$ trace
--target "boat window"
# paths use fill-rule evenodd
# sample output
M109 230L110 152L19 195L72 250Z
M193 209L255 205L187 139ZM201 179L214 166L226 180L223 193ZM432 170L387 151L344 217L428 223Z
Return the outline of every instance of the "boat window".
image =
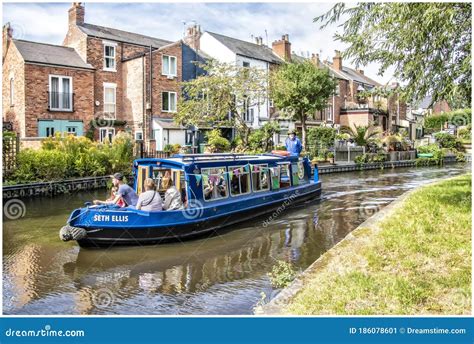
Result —
M252 170L251 174L252 178L252 187L254 192L269 190L269 179L270 181L268 166L266 165L252 165Z
M137 187L136 191L138 195L139 194L144 190L144 183L146 179L149 175L149 166L138 166L137 181L136 187Z
M280 187L280 168L281 167L278 166L270 168L271 180L272 184L272 190L278 190Z
M298 164L294 163L291 166L291 167L292 185L295 186L299 185L299 180L298 171Z
M283 164L285 165L280 165L280 188L284 188L292 186L291 185L290 177L289 164Z
M152 177L159 192L166 192L168 185L167 179L171 179L178 190L180 189L180 175L181 171L179 170L166 169L157 167L154 167Z
M217 168L204 168L201 170L203 190L204 199L207 201L220 199L228 197L228 190L226 176L226 171L224 167Z
M236 196L249 193L250 191L250 178L249 165L244 166L237 166L229 167L230 185L231 195Z

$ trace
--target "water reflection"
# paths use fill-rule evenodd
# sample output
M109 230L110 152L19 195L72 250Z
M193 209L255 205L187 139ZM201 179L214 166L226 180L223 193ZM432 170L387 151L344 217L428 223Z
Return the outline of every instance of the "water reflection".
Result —
M267 274L278 259L290 261L303 270L323 253L342 239L355 227L407 189L439 178L465 172L461 165L440 169L427 168L390 171L331 175L323 176L324 188L322 199L297 206L278 217L268 226L263 226L264 218L259 218L216 236L194 241L150 247L101 250L87 250L59 242L56 234L72 207L80 205L90 194L62 199L49 200L48 209L40 216L42 204L39 200L30 204L35 209L30 216L17 221L4 222L4 312L8 314L249 314L263 290L268 296L272 291ZM57 211L50 210L55 201Z

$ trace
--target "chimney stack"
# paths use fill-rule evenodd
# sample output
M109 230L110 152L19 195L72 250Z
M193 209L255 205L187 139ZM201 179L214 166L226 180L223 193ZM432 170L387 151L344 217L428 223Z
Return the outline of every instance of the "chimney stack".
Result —
M69 16L69 26L78 25L79 25L84 23L85 15L85 8L83 7L81 2L73 2L71 7L68 12Z
M319 54L314 54L313 52L311 59L313 63L317 68L318 66L319 68L320 64Z
M281 40L274 41L272 44L272 48L273 52L284 60L288 62L291 61L291 44L289 40L289 36L290 35L286 34L282 36Z
M184 38L184 42L188 45L195 50L200 50L200 38L202 33L201 30L201 26L196 24L189 26L186 30L186 35Z
M333 68L340 71L341 69L342 71L342 58L340 52L341 51L335 50L335 56L333 58Z
M263 45L263 38L260 36L256 37L255 36L255 41L257 45Z
M3 52L2 61L4 60L9 47L11 41L13 37L13 30L11 27L10 23L8 21L3 27L2 37L3 39Z

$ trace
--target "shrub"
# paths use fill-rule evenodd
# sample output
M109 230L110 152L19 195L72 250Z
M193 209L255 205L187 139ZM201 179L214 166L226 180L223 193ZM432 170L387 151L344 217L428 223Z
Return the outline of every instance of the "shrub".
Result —
M369 163L379 162L383 162L387 159L384 153L365 153L367 154L360 155L355 157L354 161L356 164Z
M74 177L94 176L120 172L128 176L131 172L133 156L133 141L130 135L123 132L119 132L111 144L104 144L91 141L85 137L76 137L72 135L65 137L59 135L42 140L42 148L38 150L26 149L19 152L17 160L18 166L8 183L25 183L37 181L46 181L62 179Z
M336 137L336 129L329 127L318 126L320 127L313 127L308 130L308 151L310 156L313 157L319 156L320 157L325 156L328 150L334 145L334 141Z
M432 133L440 130L444 127L445 123L448 123L456 126L457 127L464 126L468 125L472 123L472 113L471 109L459 109L454 111L428 116L426 117L424 121L425 132Z
M230 148L230 142L222 136L220 130L218 129L214 129L210 131L209 131L207 135L208 141L208 145L212 153L213 152L224 152L229 150Z
M461 141L453 135L452 135L448 133L441 132L436 134L435 133L435 138L440 147L443 148L453 149L458 151L462 151L463 150L463 146Z
M472 124L470 124L463 128L459 129L458 132L458 137L464 141L466 141L470 142L472 137Z

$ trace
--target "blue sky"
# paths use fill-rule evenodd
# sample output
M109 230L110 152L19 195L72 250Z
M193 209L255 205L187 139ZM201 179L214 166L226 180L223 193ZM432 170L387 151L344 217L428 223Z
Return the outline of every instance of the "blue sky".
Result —
M86 22L120 29L170 40L177 40L183 37L184 23L197 22L203 29L250 41L252 36L262 36L265 44L267 31L269 45L284 34L289 34L292 50L298 54L319 53L322 59L332 58L335 49L343 50L345 47L331 38L337 29L336 25L320 31L319 25L312 22L313 18L326 12L332 5L328 3L205 3L201 2L183 3L100 3L86 2L85 6L86 10ZM67 31L68 10L72 3L3 3L3 24L10 22L14 30L14 38L57 44L61 44ZM377 76L377 65L361 67L367 75L383 83L388 82L392 75ZM351 65L349 61L344 61L344 65Z

